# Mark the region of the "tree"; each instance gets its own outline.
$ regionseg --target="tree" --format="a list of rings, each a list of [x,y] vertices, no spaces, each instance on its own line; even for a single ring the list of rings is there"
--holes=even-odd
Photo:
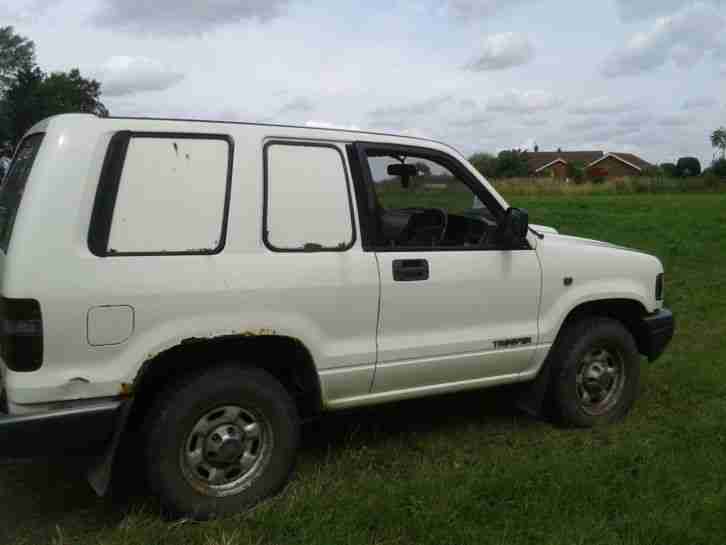
[[[672,178],[678,177],[678,169],[675,163],[662,163],[660,167],[665,176]]]
[[[702,170],[700,162],[697,158],[693,157],[683,157],[678,160],[676,165],[677,171],[679,176],[684,177],[699,176]]]
[[[47,75],[37,67],[25,67],[17,73],[13,83],[5,91],[0,108],[0,140],[6,140],[14,147],[25,132],[37,122],[47,117],[63,113],[85,112],[107,117],[108,111],[100,100],[100,82],[83,78],[77,68],[67,73],[57,72]]]
[[[50,116],[57,113],[74,112],[91,113],[105,118],[109,114],[107,109],[100,100],[101,84],[93,79],[86,79],[81,76],[80,72],[77,68],[71,70],[67,73],[55,72],[45,78],[42,88],[42,95],[47,108],[51,111]]]
[[[582,162],[576,161],[574,162],[568,162],[566,166],[566,170],[567,178],[578,184],[583,182],[585,178],[586,172],[586,165]]]
[[[0,27],[0,92],[4,91],[14,80],[17,74],[22,70],[33,66],[35,57],[35,47],[34,42],[27,38],[16,34],[12,26]]]
[[[726,178],[726,158],[721,158],[714,161],[710,169],[710,172],[717,176],[721,178]]]
[[[497,158],[490,154],[484,152],[480,152],[473,155],[469,158],[469,162],[486,178],[492,178],[497,176]]]
[[[521,177],[526,177],[529,173],[529,168],[527,158],[527,152],[519,150],[505,150],[499,153],[497,160],[496,177],[504,178]]]
[[[39,68],[26,67],[17,74],[11,86],[5,90],[0,107],[0,137],[6,147],[14,148],[22,136],[36,121],[45,117],[40,97],[40,90],[44,75]]]
[[[722,127],[713,132],[711,136],[711,142],[713,147],[721,150],[721,155],[722,159],[726,159],[726,128]]]
[[[430,167],[427,163],[423,162],[417,162],[413,164],[415,165],[417,169],[418,173],[419,176],[430,177],[432,173],[432,171]]]

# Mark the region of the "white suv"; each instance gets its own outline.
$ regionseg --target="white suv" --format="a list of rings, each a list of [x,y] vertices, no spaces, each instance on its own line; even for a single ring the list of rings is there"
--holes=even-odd
[[[0,282],[3,404],[0,419],[0,455],[16,456],[96,450],[102,455],[89,473],[97,492],[105,492],[119,447],[137,437],[152,488],[172,514],[204,518],[240,510],[281,489],[290,474],[298,444],[300,419],[325,411],[495,385],[522,383],[522,405],[535,413],[550,404],[564,424],[584,427],[613,421],[627,414],[637,396],[640,354],[657,359],[673,335],[673,315],[663,307],[663,270],[659,259],[634,250],[558,234],[554,229],[529,225],[526,212],[511,207],[455,149],[431,140],[352,131],[256,124],[96,117],[81,114],[52,117],[33,127],[18,148],[0,192]]]

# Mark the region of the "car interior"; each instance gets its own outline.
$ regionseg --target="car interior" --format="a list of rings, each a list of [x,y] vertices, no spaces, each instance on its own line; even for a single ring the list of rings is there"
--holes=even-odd
[[[417,188],[412,188],[412,183],[422,178],[430,177],[430,167],[422,169],[421,159],[404,156],[380,154],[372,157],[384,157],[394,161],[387,161],[386,172],[388,178],[384,182],[374,175],[376,191],[376,202],[379,245],[390,247],[477,247],[484,246],[494,241],[498,224],[491,212],[479,200],[470,189],[446,169],[429,161],[424,164],[436,165],[441,173],[437,178],[441,182],[432,189],[416,184]],[[381,202],[382,185],[396,180],[405,193],[412,195],[408,202],[414,203],[418,200],[416,194],[423,191],[430,191],[433,196],[426,201],[432,200],[441,202],[440,207],[430,206],[385,207]],[[471,208],[461,211],[453,211],[448,203],[450,192],[456,192],[471,204]]]

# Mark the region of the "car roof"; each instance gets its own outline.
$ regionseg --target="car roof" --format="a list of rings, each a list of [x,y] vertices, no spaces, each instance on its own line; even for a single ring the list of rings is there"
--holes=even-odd
[[[109,116],[103,119],[122,120],[159,121],[182,122],[227,124],[281,128],[289,128],[316,131],[331,131],[339,133],[352,133],[360,135],[382,136],[412,140],[424,143],[434,143],[451,149],[463,156],[458,150],[449,144],[435,139],[421,136],[415,136],[406,134],[339,127],[331,127],[312,125],[305,125],[263,122],[237,121],[231,121],[216,119],[169,118],[161,117],[135,116]]]

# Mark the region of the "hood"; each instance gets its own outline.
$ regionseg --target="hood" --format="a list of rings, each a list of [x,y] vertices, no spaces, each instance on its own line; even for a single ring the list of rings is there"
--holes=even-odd
[[[548,231],[544,231],[544,232],[560,241],[569,245],[578,246],[583,245],[609,248],[639,253],[646,253],[639,250],[602,241],[566,235],[558,234],[555,230],[554,234]],[[538,227],[533,226],[534,230]]]
[[[531,228],[539,233],[544,234],[558,234],[558,232],[555,228],[547,226],[540,225],[534,224],[530,224]]]

